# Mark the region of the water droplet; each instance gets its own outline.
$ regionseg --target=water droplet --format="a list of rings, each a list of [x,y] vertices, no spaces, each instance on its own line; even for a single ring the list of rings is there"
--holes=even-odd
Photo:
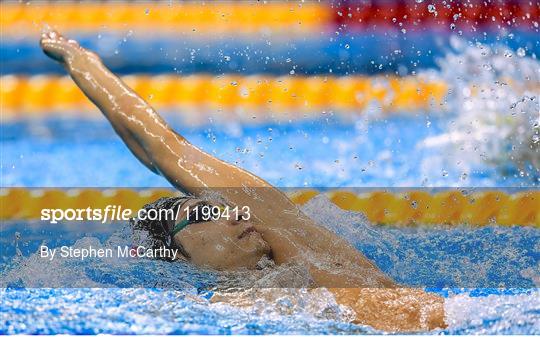
[[[431,4],[429,5],[428,6],[428,12],[433,13],[437,12],[436,11],[436,9],[435,5]]]
[[[520,47],[520,48],[517,49],[517,55],[520,57],[524,57],[526,54],[525,49],[524,49]]]
[[[19,240],[21,239],[21,235],[20,232],[15,232],[15,241],[16,255],[20,257],[21,256],[23,255],[20,249],[19,248]]]
[[[447,177],[449,173],[447,172],[449,171],[443,170],[442,172],[442,176],[445,177]]]
[[[416,3],[423,3],[424,0],[415,0]]]
[[[145,15],[149,15],[150,11],[151,10],[147,8],[146,10],[145,8]]]
[[[453,30],[455,30],[456,26],[454,23],[451,23],[450,25],[450,29]]]
[[[350,45],[349,44],[345,44],[345,49],[349,49],[350,47]]]

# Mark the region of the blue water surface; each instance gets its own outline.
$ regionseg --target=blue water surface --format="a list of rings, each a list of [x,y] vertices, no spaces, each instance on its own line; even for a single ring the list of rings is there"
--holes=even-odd
[[[424,139],[440,134],[450,122],[452,118],[432,117],[420,113],[380,120],[345,122],[336,117],[247,125],[210,123],[202,127],[190,127],[170,113],[167,118],[174,128],[191,142],[213,155],[251,171],[278,187],[398,187],[468,186],[483,187],[510,186],[536,186],[539,177],[523,176],[510,167],[501,172],[500,168],[486,164],[466,168],[458,161],[447,161],[446,149],[423,148],[421,144]],[[82,120],[57,118],[40,121],[16,121],[2,124],[1,144],[3,156],[1,171],[3,186],[52,187],[146,187],[170,186],[163,178],[152,173],[139,163],[104,119]]]
[[[88,227],[86,232],[74,231],[67,226],[47,227],[30,223],[3,223],[2,228],[2,260],[0,264],[6,288],[1,290],[0,333],[56,334],[61,333],[92,334],[96,333],[131,334],[157,333],[238,334],[358,334],[378,333],[373,328],[346,323],[337,308],[319,298],[306,297],[298,303],[295,296],[283,296],[280,301],[241,308],[209,302],[208,287],[213,281],[212,273],[198,270],[186,264],[172,264],[164,261],[142,260],[120,269],[111,264],[89,260],[58,265],[36,262],[35,252],[43,237],[52,245],[76,245],[86,241],[105,245],[118,228]],[[482,162],[466,169],[454,162],[448,161],[445,151],[420,147],[422,141],[443,131],[451,119],[420,114],[386,119],[344,121],[333,117],[297,122],[281,122],[247,125],[210,123],[202,127],[191,127],[169,113],[166,117],[176,130],[196,145],[221,158],[249,170],[280,187],[431,186],[518,186],[535,187],[535,178],[521,175],[509,168],[504,170]],[[360,214],[341,211],[327,200],[319,198],[306,205],[305,211],[320,223],[348,240],[392,277],[404,284],[429,288],[447,298],[447,311],[452,320],[447,329],[431,333],[537,334],[540,330],[540,296],[535,279],[540,259],[540,232],[533,228],[507,227],[436,229],[392,229],[372,226]],[[133,157],[104,119],[83,120],[57,118],[3,123],[1,136],[2,158],[2,186],[46,187],[150,187],[169,186],[165,180],[149,171]],[[54,282],[68,279],[96,283],[92,288],[53,289]],[[167,279],[180,284],[149,287],[147,282],[155,279]],[[41,288],[31,288],[32,282],[41,282]],[[309,303],[323,303],[308,310]],[[138,279],[142,287],[133,287]]]

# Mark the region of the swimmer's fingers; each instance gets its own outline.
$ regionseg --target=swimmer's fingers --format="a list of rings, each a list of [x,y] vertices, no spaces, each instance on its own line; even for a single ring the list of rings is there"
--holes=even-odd
[[[51,29],[48,29],[42,33],[40,43],[41,47],[46,55],[60,62],[67,62],[69,58],[73,56],[76,51],[80,49],[79,45],[76,41],[67,39],[56,31]]]
[[[425,317],[425,323],[430,331],[431,330],[439,328],[445,328],[448,326],[445,320],[445,311],[444,307],[445,301],[443,297],[437,296],[433,294],[427,294],[428,297],[424,303],[425,307],[423,310],[422,316]]]

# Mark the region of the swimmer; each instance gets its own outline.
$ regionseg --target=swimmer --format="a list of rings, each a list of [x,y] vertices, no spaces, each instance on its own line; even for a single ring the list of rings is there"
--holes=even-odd
[[[42,35],[41,46],[46,55],[62,64],[82,91],[101,111],[134,155],[150,170],[163,176],[175,187],[185,193],[186,197],[163,199],[146,207],[168,209],[182,208],[178,218],[171,221],[146,223],[138,221],[139,226],[147,226],[152,236],[164,244],[181,248],[182,256],[176,256],[194,264],[221,270],[254,269],[264,257],[271,258],[277,265],[289,263],[303,266],[309,271],[313,286],[329,288],[338,303],[348,306],[355,312],[354,323],[370,325],[377,329],[389,331],[419,331],[445,327],[443,298],[419,289],[406,288],[395,283],[360,252],[345,240],[317,224],[303,213],[285,194],[262,179],[240,168],[225,162],[199,149],[173,130],[157,112],[122,81],[105,67],[98,55],[83,48],[76,41],[67,39],[55,31],[49,30]],[[221,218],[209,221],[191,218],[186,209],[195,209],[205,204],[209,193],[217,193],[227,206],[240,208],[249,206],[250,220]]]

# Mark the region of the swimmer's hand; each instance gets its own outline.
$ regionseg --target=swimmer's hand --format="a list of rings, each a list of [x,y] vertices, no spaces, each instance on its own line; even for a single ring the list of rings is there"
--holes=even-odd
[[[370,325],[377,329],[389,332],[411,332],[426,331],[436,329],[446,328],[444,305],[444,299],[438,296],[424,291],[420,289],[404,288],[359,288],[335,289],[330,289],[333,293],[339,303],[347,306],[352,309],[356,314],[355,323]]]
[[[47,27],[43,31],[41,36],[40,45],[46,55],[59,62],[63,64],[67,64],[78,54],[83,51],[83,50],[75,40],[66,39],[66,38],[56,31]]]

